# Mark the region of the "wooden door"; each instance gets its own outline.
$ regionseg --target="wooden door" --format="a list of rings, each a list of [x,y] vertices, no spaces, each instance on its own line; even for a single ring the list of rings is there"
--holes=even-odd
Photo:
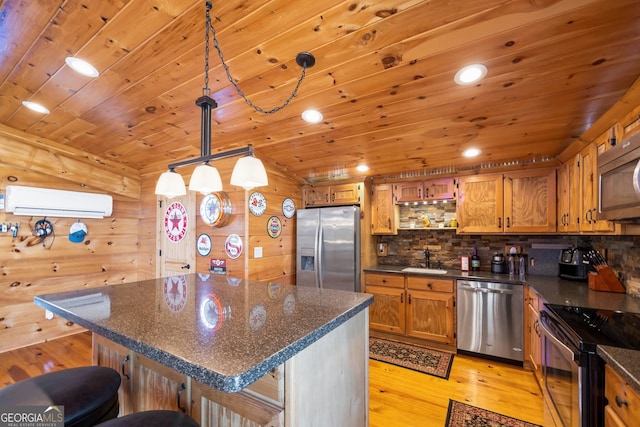
[[[459,179],[458,197],[456,206],[458,222],[458,233],[503,232],[503,176],[500,174],[488,174],[463,177]]]
[[[535,233],[556,232],[556,169],[537,169],[504,173],[504,233]]]
[[[196,196],[194,192],[187,190],[187,195],[170,199],[158,198],[157,227],[157,252],[159,259],[156,266],[157,277],[163,277],[186,274],[195,271],[196,259],[195,255],[196,247],[195,243],[196,237]]]
[[[365,292],[374,295],[374,301],[369,309],[370,329],[401,334],[405,334],[405,293],[404,289],[388,287],[374,286],[366,286]]]
[[[120,373],[121,379],[121,385],[118,391],[119,407],[119,416],[130,414],[133,410],[132,391],[133,382],[131,377],[132,373],[132,352],[128,349],[99,335],[94,333],[92,336],[92,365],[109,367]]]
[[[449,344],[455,344],[454,299],[454,294],[437,292],[410,290],[407,293],[407,318],[406,335],[414,337]]]
[[[141,355],[135,354],[133,364],[134,368],[132,377],[133,383],[133,411],[137,412],[158,409],[173,410],[190,414],[190,382],[186,376]]]
[[[393,198],[393,188],[391,184],[382,184],[373,186],[372,193],[371,207],[372,211],[371,218],[371,234],[394,235],[397,233],[397,222],[396,207]]]

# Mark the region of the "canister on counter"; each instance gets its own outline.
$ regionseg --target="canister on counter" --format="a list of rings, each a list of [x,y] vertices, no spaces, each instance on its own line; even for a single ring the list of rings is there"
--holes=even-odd
[[[470,268],[469,256],[461,256],[460,260],[461,262],[461,271],[463,271],[468,272]]]

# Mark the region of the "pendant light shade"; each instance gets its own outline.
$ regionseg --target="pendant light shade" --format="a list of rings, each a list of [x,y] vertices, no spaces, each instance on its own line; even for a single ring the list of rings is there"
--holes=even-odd
[[[215,192],[222,191],[223,187],[220,175],[216,168],[207,163],[197,166],[191,177],[189,185],[189,190],[193,191],[197,191],[204,195],[206,195]]]
[[[268,186],[268,180],[265,168],[261,161],[252,155],[249,155],[238,159],[232,173],[230,181],[231,185],[239,186],[247,190],[249,190],[255,187]]]
[[[156,185],[155,194],[171,198],[186,195],[186,189],[184,181],[181,175],[177,173],[172,169],[161,174]]]

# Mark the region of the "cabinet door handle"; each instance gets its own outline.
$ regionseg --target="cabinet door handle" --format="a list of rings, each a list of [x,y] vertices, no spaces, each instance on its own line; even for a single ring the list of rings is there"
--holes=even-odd
[[[400,296],[400,302],[402,303],[404,302],[404,298],[402,297],[404,297],[404,293],[401,293]]]
[[[180,410],[184,413],[186,413],[186,408],[182,406],[181,401],[181,397],[182,393],[186,388],[185,384],[183,383],[182,383],[179,390],[178,389],[177,400],[177,405]]]
[[[618,407],[627,406],[628,408],[628,403],[626,400],[622,400],[617,394],[615,397],[615,401],[618,406]]]
[[[121,366],[121,370],[122,376],[126,377],[129,381],[130,377],[130,375],[126,373],[125,372],[125,367],[126,363],[130,360],[130,356],[128,354],[124,359]]]
[[[432,289],[432,285],[433,286],[431,282],[427,282],[426,286],[430,289]]]
[[[382,279],[382,283],[387,283],[387,280],[386,279]]]
[[[498,228],[502,228],[502,222],[501,217],[498,217]]]
[[[184,269],[189,270],[190,268],[190,264],[186,264],[186,265],[181,266],[181,269]]]
[[[411,294],[408,294],[408,304],[411,304]]]
[[[509,228],[510,228],[510,217],[507,217],[506,220],[506,227]]]

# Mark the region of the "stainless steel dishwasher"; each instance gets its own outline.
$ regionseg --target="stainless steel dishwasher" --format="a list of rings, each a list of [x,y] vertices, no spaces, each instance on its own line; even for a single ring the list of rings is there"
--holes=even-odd
[[[523,285],[515,284],[457,280],[457,347],[459,351],[479,354],[519,362],[523,362]]]

